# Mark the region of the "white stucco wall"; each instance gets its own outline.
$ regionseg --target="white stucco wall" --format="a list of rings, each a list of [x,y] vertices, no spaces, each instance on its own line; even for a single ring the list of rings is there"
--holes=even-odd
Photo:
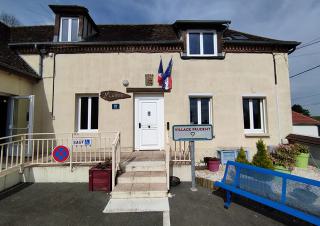
[[[154,74],[154,87],[159,87],[156,81],[157,71],[161,55],[165,68],[171,57],[173,58],[173,69],[172,73],[173,85],[172,92],[164,94],[164,123],[170,122],[170,126],[177,124],[189,124],[189,93],[212,93],[212,115],[215,138],[209,142],[196,142],[196,156],[197,162],[205,156],[216,155],[219,148],[243,146],[249,150],[251,158],[256,151],[255,144],[259,138],[263,138],[267,145],[276,145],[292,131],[292,126],[290,94],[290,85],[288,75],[288,59],[286,53],[276,53],[277,78],[278,82],[277,89],[274,80],[274,70],[272,54],[246,53],[227,53],[224,60],[198,59],[182,60],[179,53],[88,53],[86,54],[56,54],[56,77],[53,91],[53,57],[45,57],[44,62],[44,79],[35,86],[36,99],[35,128],[36,132],[54,132],[59,133],[76,131],[76,94],[98,94],[102,91],[111,90],[126,92],[126,88],[122,84],[123,79],[129,81],[129,87],[145,87],[145,74]],[[131,98],[109,102],[99,98],[99,131],[120,131],[122,150],[132,151],[134,144],[134,115],[133,94],[131,93]],[[263,95],[266,100],[266,111],[267,131],[263,136],[255,135],[250,137],[245,135],[243,125],[243,118],[242,99],[243,95]],[[38,64],[39,59],[37,55],[26,55],[22,57],[35,68]],[[116,111],[111,109],[112,103],[119,103],[121,107]],[[171,139],[171,128],[168,133]]]
[[[304,135],[308,136],[319,137],[318,127],[313,125],[294,125],[293,128],[293,133],[296,134]]]

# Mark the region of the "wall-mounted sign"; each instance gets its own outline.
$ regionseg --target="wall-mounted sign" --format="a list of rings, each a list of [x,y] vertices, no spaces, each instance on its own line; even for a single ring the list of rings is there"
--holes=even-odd
[[[120,109],[120,104],[112,104],[112,108],[113,110],[117,110]]]
[[[154,75],[152,74],[145,74],[145,85],[148,86],[153,86]]]
[[[91,146],[92,144],[92,138],[73,138],[72,142],[73,146]]]
[[[69,157],[70,152],[68,148],[66,146],[60,145],[61,146],[56,146],[53,151],[52,154],[53,157],[55,161],[60,162],[65,162]]]
[[[178,141],[187,141],[206,140],[212,140],[213,138],[213,132],[212,125],[174,125],[172,131],[173,129],[173,140]]]
[[[131,96],[127,94],[116,91],[103,91],[100,93],[100,97],[104,99],[105,100],[110,101],[114,101],[120,99],[132,98],[131,97]]]

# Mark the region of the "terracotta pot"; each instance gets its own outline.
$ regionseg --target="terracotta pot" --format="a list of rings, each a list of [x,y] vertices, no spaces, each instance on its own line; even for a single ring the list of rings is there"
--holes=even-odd
[[[217,172],[219,170],[220,160],[209,160],[207,164],[208,166],[208,170],[213,172]]]

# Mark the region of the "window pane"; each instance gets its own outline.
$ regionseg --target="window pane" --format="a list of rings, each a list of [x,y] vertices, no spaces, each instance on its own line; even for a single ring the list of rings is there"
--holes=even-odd
[[[190,98],[190,123],[193,124],[198,124],[198,120],[197,105],[197,99],[191,98]]]
[[[200,33],[189,33],[189,53],[192,54],[200,54]]]
[[[92,97],[92,101],[91,114],[91,129],[98,129],[98,97]]]
[[[80,122],[80,129],[88,129],[88,97],[81,97],[81,105]]]
[[[243,99],[243,110],[244,124],[244,128],[246,129],[250,129],[250,120],[249,105],[249,99]]]
[[[71,41],[78,41],[78,19],[72,19],[71,30]]]
[[[209,103],[210,99],[208,98],[202,98],[201,101],[201,123],[204,124],[209,124]]]
[[[214,54],[214,44],[213,37],[214,37],[213,33],[203,33],[203,53],[206,54]]]
[[[253,117],[254,129],[259,129],[263,128],[261,126],[261,118],[260,103],[261,99],[252,99],[253,109]]]
[[[61,41],[65,42],[68,41],[68,19],[62,19],[61,32],[60,30],[61,34]]]

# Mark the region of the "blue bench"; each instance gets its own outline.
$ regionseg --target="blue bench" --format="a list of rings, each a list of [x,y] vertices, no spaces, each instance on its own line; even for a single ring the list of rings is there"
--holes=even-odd
[[[320,225],[320,181],[313,180],[258,167],[231,161],[228,161],[222,182],[215,182],[214,186],[222,188],[226,190],[226,195],[225,208],[229,208],[231,201],[231,194],[234,193],[240,195],[278,210],[296,217],[316,225]]]

